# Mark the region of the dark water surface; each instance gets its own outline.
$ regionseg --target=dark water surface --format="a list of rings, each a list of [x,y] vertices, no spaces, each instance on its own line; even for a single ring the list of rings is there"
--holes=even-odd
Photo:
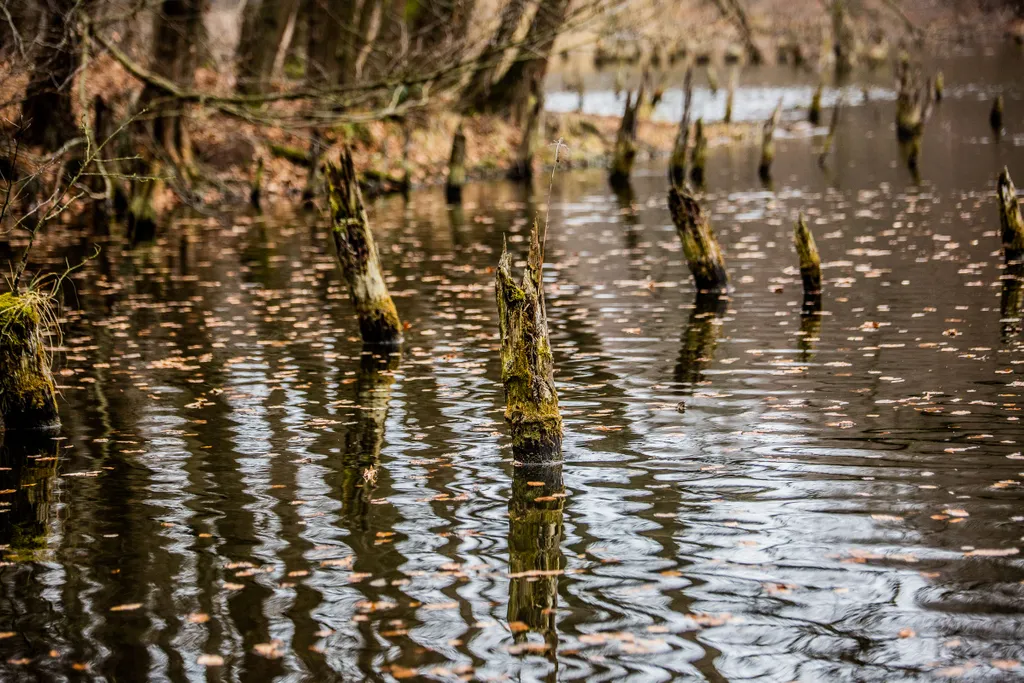
[[[849,110],[827,174],[816,167],[816,138],[780,139],[773,192],[756,181],[756,149],[713,148],[706,201],[726,251],[735,291],[722,305],[696,299],[667,210],[663,167],[638,169],[631,197],[611,194],[602,171],[572,171],[555,179],[549,242],[548,308],[566,431],[563,472],[513,472],[503,418],[492,273],[503,242],[524,255],[528,222],[545,208],[546,177],[533,191],[507,184],[470,185],[463,209],[446,209],[440,189],[375,203],[370,212],[396,304],[410,327],[402,353],[385,358],[364,353],[322,219],[288,211],[180,218],[152,243],[126,249],[121,238],[52,230],[45,247],[54,264],[104,248],[72,281],[58,366],[64,425],[59,442],[6,442],[1,480],[0,677],[4,680],[565,680],[849,681],[1014,680],[1024,679],[1024,442],[1024,353],[1020,323],[1021,282],[1002,274],[993,186],[1004,163],[1024,185],[1024,100],[1019,65],[988,86],[946,78],[956,96],[942,103],[927,129],[919,185],[899,162],[889,101]],[[822,314],[804,316],[791,232],[797,211],[806,211],[826,265]],[[987,127],[988,91],[1007,96],[1007,130],[997,142]]]

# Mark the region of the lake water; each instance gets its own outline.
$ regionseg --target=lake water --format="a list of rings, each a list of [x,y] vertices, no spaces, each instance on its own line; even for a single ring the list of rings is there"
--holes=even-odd
[[[504,183],[470,184],[463,208],[446,208],[441,188],[379,201],[369,211],[397,307],[410,328],[400,355],[365,353],[322,218],[273,206],[265,213],[180,217],[153,241],[129,248],[120,237],[52,230],[41,252],[54,267],[102,248],[66,291],[63,341],[56,359],[63,425],[58,441],[7,439],[1,458],[0,676],[5,680],[565,680],[848,681],[1017,680],[1024,676],[1024,437],[1024,363],[1020,281],[1003,275],[993,188],[1003,165],[1024,185],[1024,85],[1019,54],[957,61],[925,136],[919,183],[898,158],[891,102],[881,98],[847,110],[826,172],[817,167],[818,137],[781,133],[772,189],[760,185],[754,147],[715,147],[709,154],[706,203],[726,253],[734,292],[723,302],[697,301],[667,209],[664,166],[637,168],[632,195],[611,193],[600,169],[559,174],[551,198],[547,277],[548,311],[566,433],[562,471],[514,471],[504,422],[493,278],[502,243],[524,256],[529,222],[546,208],[547,177],[530,189]],[[821,315],[803,315],[791,226],[800,210],[806,213],[825,263]],[[992,93],[1007,96],[1006,132],[997,140],[987,125]]]

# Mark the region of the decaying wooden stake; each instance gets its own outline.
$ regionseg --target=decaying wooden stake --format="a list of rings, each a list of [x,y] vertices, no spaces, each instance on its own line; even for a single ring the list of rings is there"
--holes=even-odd
[[[327,162],[325,166],[325,181],[332,224],[332,231],[338,257],[352,302],[356,310],[362,339],[367,344],[396,344],[402,342],[402,325],[386,285],[356,176],[350,150],[346,147],[341,154],[338,165]]]
[[[1002,244],[1005,262],[1021,262],[1024,257],[1024,221],[1015,188],[1007,168],[1004,168],[999,177],[997,186]]]
[[[674,187],[669,190],[669,208],[682,243],[683,252],[699,292],[716,292],[728,288],[728,278],[722,253],[709,221],[695,198],[683,189]]]
[[[833,107],[829,130],[823,145],[822,150],[819,156],[819,165],[824,168],[832,148],[839,120],[842,104],[842,96],[840,96]]]
[[[772,115],[765,123],[763,127],[762,135],[761,158],[758,171],[760,179],[766,183],[771,177],[771,166],[773,162],[775,153],[774,136],[774,132],[779,120],[781,114],[782,100],[781,97]]]
[[[897,92],[896,109],[896,118],[897,136],[900,141],[908,141],[920,136],[932,110],[933,98],[932,86],[927,80],[922,81],[918,72],[911,69],[908,62],[900,61],[897,71],[896,88]]]
[[[499,317],[502,374],[506,403],[505,417],[511,433],[513,457],[520,463],[561,462],[562,424],[553,377],[553,357],[549,342],[542,279],[543,255],[537,221],[531,229],[531,241],[526,270],[520,283],[515,282],[512,271],[512,258],[506,247],[503,251],[496,274],[496,295]]]
[[[614,148],[609,179],[612,186],[619,186],[628,183],[637,152],[636,141],[639,113],[644,100],[645,83],[642,82],[637,92],[635,101],[631,100],[633,94],[627,93],[625,108],[618,131]]]
[[[702,117],[698,119],[694,127],[694,143],[691,156],[690,177],[693,183],[699,187],[704,184],[706,159],[707,153],[707,140],[704,134]]]
[[[686,156],[688,152],[692,96],[692,67],[687,69],[684,81],[684,103],[683,114],[671,154],[669,165],[669,181],[671,186],[683,186],[686,180],[687,160]]]
[[[821,293],[821,270],[819,253],[813,236],[808,227],[804,216],[801,212],[795,225],[794,236],[795,245],[799,256],[801,276],[805,295],[817,295]]]
[[[821,119],[823,89],[824,85],[820,80],[813,94],[808,114],[808,121],[815,126],[819,124]]]
[[[446,198],[449,203],[459,203],[462,199],[462,191],[465,180],[466,138],[461,122],[454,133],[449,163],[449,169],[446,184]]]
[[[997,134],[1001,132],[1003,127],[1003,122],[1004,100],[1002,95],[998,95],[993,102],[989,117],[990,125]]]

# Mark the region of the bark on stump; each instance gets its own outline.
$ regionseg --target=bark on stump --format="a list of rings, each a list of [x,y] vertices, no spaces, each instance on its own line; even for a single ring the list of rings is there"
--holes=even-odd
[[[703,123],[702,119],[698,118],[694,128],[694,143],[691,156],[691,160],[690,177],[693,183],[699,187],[703,186],[705,178],[705,170],[707,151],[707,140],[704,134]]]
[[[342,153],[337,166],[327,161],[324,172],[329,207],[331,214],[333,239],[352,302],[356,310],[363,342],[369,344],[399,344],[402,340],[402,326],[384,279],[378,255],[357,181],[350,150],[346,148]]]
[[[542,281],[542,255],[536,221],[531,233],[531,243],[526,270],[519,285],[513,279],[511,254],[504,248],[496,274],[496,295],[499,317],[502,373],[506,402],[505,418],[511,430],[513,458],[522,463],[561,462],[562,425],[553,373],[553,358],[549,342]]]
[[[1007,263],[1014,262],[1021,262],[1024,257],[1024,221],[1014,185],[1006,167],[999,176],[997,187],[1001,232],[1001,236],[1004,258]]]
[[[688,151],[690,126],[692,95],[692,68],[688,68],[684,80],[684,105],[683,114],[670,157],[669,168],[669,178],[670,186],[681,187],[686,183],[687,160],[686,156]]]
[[[56,400],[56,391],[50,368],[50,362],[45,349],[43,304],[32,294],[21,296],[8,292],[0,295],[0,431],[36,431],[57,429],[60,425]]]
[[[800,271],[805,295],[819,295],[821,291],[821,279],[820,256],[813,236],[808,227],[802,211],[795,225],[794,239],[800,262]]]
[[[465,180],[466,139],[461,122],[454,135],[449,163],[449,170],[446,185],[446,198],[449,203],[459,203],[462,199],[462,190]]]
[[[683,251],[697,288],[698,292],[716,292],[725,290],[728,286],[728,279],[722,252],[708,219],[695,199],[685,191],[679,188],[671,188],[669,194],[669,208],[682,243]]]

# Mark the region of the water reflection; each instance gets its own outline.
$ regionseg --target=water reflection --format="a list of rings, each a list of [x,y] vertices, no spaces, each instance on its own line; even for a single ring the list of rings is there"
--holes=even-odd
[[[805,294],[802,304],[798,342],[801,362],[809,362],[813,357],[813,353],[816,343],[820,341],[820,333],[822,322],[822,298],[820,293],[814,294]]]
[[[1021,311],[1024,300],[1024,264],[1008,264],[1001,276],[1001,290],[1000,307],[1002,342],[1007,343],[1021,333]]]
[[[0,545],[4,546],[4,558],[15,562],[32,559],[47,546],[47,533],[50,521],[53,483],[57,468],[60,441],[45,435],[23,434],[5,434],[0,431]]]
[[[563,514],[565,495],[561,465],[519,466],[514,468],[512,490],[508,508],[509,514],[508,546],[509,552],[509,590],[507,620],[519,653],[541,653],[553,663],[557,673],[557,602],[559,578],[564,571],[565,563],[561,546],[563,538]],[[540,635],[543,641],[535,642],[528,639],[531,632]]]
[[[674,381],[688,385],[690,392],[706,381],[704,371],[712,359],[722,325],[721,319],[728,307],[728,298],[715,293],[698,293],[681,339],[681,344],[674,372]]]

